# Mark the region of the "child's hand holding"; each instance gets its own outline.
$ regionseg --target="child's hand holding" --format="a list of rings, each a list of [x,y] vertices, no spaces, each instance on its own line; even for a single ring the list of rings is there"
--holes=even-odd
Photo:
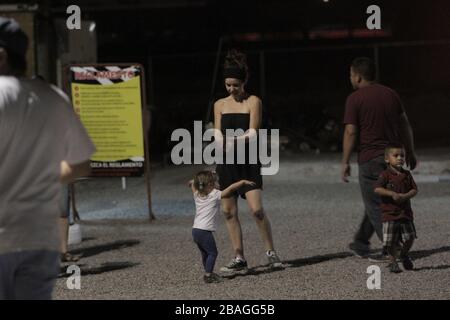
[[[255,186],[256,184],[257,183],[247,180],[242,180],[243,184],[246,185]]]
[[[398,193],[394,193],[392,196],[393,200],[398,203],[402,203],[408,199],[406,197],[405,194]]]
[[[399,202],[400,198],[400,194],[394,192],[392,195],[392,199],[396,202]]]
[[[192,178],[190,181],[189,179],[188,186],[191,187],[192,187],[192,186],[194,182],[194,181]]]

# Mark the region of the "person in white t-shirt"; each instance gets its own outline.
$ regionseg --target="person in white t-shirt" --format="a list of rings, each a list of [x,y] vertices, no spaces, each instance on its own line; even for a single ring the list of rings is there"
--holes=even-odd
[[[222,198],[232,197],[235,192],[245,185],[252,186],[256,183],[246,180],[241,180],[229,186],[225,190],[221,191],[216,188],[216,177],[214,173],[210,171],[202,171],[197,173],[194,179],[189,182],[195,202],[196,212],[192,231],[193,239],[200,250],[202,257],[202,261],[205,271],[203,279],[207,283],[216,283],[222,281],[221,277],[213,272],[215,263],[218,253],[213,233],[217,228],[217,219],[220,213],[220,206]]]
[[[54,285],[60,271],[60,238],[58,222],[60,214],[59,202],[62,184],[71,182],[76,178],[88,175],[90,171],[90,159],[95,151],[95,147],[78,117],[75,113],[69,99],[61,90],[38,79],[26,79],[26,54],[29,40],[15,20],[0,17],[0,181],[0,300],[24,300],[51,299]]]

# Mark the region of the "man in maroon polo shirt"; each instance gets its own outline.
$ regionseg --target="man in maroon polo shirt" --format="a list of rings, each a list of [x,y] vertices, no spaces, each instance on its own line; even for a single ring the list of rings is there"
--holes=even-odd
[[[355,91],[347,98],[344,119],[343,153],[341,174],[343,182],[347,182],[350,175],[350,157],[353,150],[358,150],[359,182],[365,209],[363,220],[349,247],[358,257],[367,257],[370,251],[370,239],[374,232],[382,242],[382,228],[380,204],[380,198],[374,192],[374,185],[380,174],[385,168],[384,151],[387,145],[393,143],[404,144],[406,151],[406,162],[412,171],[416,164],[412,130],[403,106],[397,93],[391,89],[375,82],[375,67],[371,58],[361,57],[353,60],[350,69],[350,81]],[[380,257],[384,261],[388,261],[387,257]]]

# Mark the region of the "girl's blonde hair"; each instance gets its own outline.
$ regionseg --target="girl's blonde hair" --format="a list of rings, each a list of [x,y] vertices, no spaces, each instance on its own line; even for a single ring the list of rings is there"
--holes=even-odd
[[[206,190],[207,186],[214,186],[216,178],[214,173],[210,171],[204,170],[206,171],[201,171],[196,174],[194,178],[194,185],[195,189],[199,192],[200,195],[205,196],[207,195]]]

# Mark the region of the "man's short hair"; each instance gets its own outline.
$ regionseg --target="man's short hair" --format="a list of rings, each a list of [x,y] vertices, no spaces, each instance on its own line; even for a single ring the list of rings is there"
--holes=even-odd
[[[13,74],[20,75],[25,74],[27,66],[26,59],[26,54],[28,47],[28,37],[25,32],[21,29],[20,25],[13,19],[8,18],[0,16],[0,47],[7,51],[8,57],[8,63],[11,69]]]
[[[9,50],[10,49],[6,48],[6,51],[8,55],[8,63],[10,67],[14,74],[19,75],[23,75],[26,73],[27,67],[27,62],[25,57],[18,54]]]
[[[374,81],[376,77],[376,70],[373,60],[367,57],[358,57],[353,60],[351,66],[354,72],[358,74],[363,78],[368,81]]]
[[[385,148],[385,157],[387,157],[392,150],[395,149],[405,149],[404,145],[400,143],[389,143]]]

